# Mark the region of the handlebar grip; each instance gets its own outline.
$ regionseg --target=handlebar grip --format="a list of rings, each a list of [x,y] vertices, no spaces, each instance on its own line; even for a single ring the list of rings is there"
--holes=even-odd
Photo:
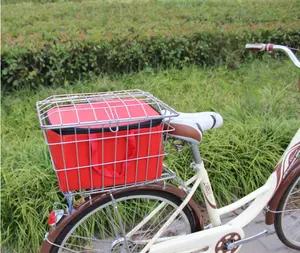
[[[266,44],[258,43],[256,44],[246,44],[246,47],[244,47],[248,50],[259,51],[264,51],[266,47]]]

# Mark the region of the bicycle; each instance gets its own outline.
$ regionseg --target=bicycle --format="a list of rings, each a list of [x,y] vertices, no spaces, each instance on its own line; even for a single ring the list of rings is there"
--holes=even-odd
[[[37,103],[40,120],[51,155],[52,162],[58,177],[60,188],[67,198],[68,205],[54,203],[54,210],[50,213],[48,221],[52,228],[46,235],[41,252],[111,252],[172,253],[205,252],[228,253],[238,252],[244,244],[265,235],[270,232],[266,230],[246,239],[243,229],[252,220],[266,207],[266,225],[274,225],[279,239],[290,248],[300,251],[300,128],[281,158],[274,171],[263,186],[237,201],[225,207],[217,208],[210,181],[198,148],[204,131],[220,127],[224,121],[219,114],[211,112],[197,113],[179,113],[150,94],[139,90],[118,92],[86,94],[74,94],[63,96],[54,96]],[[184,182],[162,164],[162,158],[164,154],[162,145],[166,145],[170,139],[184,141],[191,146],[194,162],[190,165],[196,175]],[[300,62],[288,47],[269,44],[247,44],[245,49],[252,50],[273,52],[277,50],[285,52],[299,69]],[[194,193],[200,186],[211,224],[204,226],[200,210],[193,198]],[[221,216],[242,207],[248,203],[248,207],[240,214],[224,225],[221,221]],[[140,113],[145,113],[144,117],[133,117],[133,108]],[[98,114],[102,109],[105,119],[98,120]],[[74,201],[78,193],[84,197]],[[170,181],[178,183],[179,187],[166,182]],[[113,148],[108,151],[108,143]],[[57,209],[60,204],[63,208]],[[157,168],[150,171],[153,166]]]

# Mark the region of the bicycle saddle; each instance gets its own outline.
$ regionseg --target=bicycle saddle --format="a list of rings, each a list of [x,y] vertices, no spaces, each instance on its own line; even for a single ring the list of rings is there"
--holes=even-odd
[[[175,137],[182,140],[190,142],[193,144],[199,144],[202,138],[203,132],[210,129],[214,129],[220,127],[223,123],[223,119],[221,115],[217,113],[213,112],[188,113],[187,113],[183,113],[179,112],[180,116],[173,118],[166,122],[175,129],[173,131],[169,132],[169,136]],[[165,115],[168,115],[168,112],[165,112]]]

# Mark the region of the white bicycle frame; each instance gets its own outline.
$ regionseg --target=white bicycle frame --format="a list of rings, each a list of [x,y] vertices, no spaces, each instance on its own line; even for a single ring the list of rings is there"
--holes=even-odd
[[[192,167],[197,173],[183,184],[187,195],[180,205],[163,226],[159,230],[152,239],[139,241],[133,240],[137,244],[142,244],[146,245],[140,253],[177,253],[206,252],[210,253],[221,252],[238,252],[242,244],[253,240],[267,233],[267,230],[263,231],[257,235],[244,239],[245,235],[243,229],[247,225],[266,207],[283,180],[285,173],[290,166],[290,159],[296,152],[300,152],[300,129],[299,129],[281,158],[275,170],[270,176],[263,186],[237,201],[229,205],[219,208],[217,206],[211,184],[197,145],[192,145],[192,149],[195,162]],[[171,237],[162,237],[164,233],[190,201],[199,185],[201,189],[211,224],[201,231],[186,235]],[[247,44],[245,48],[261,51],[266,50],[271,52],[274,50],[281,50],[288,54],[297,67],[300,67],[300,63],[291,50],[283,46],[260,44]],[[155,209],[130,231],[126,235],[125,241],[128,240],[152,218],[162,210],[166,204],[162,203]],[[238,209],[252,201],[252,203],[241,213],[236,217],[222,225],[221,216]],[[56,245],[48,240],[48,235],[47,233],[45,239],[50,245]],[[67,251],[76,252],[68,249],[67,249]]]
[[[171,216],[168,220],[155,235],[151,240],[142,243],[147,243],[146,247],[140,253],[177,253],[204,252],[215,253],[217,245],[222,245],[227,238],[236,234],[240,236],[239,240],[245,237],[243,228],[249,224],[266,206],[272,197],[282,181],[284,173],[288,168],[290,155],[296,150],[300,148],[300,129],[299,129],[281,158],[279,164],[281,164],[278,170],[274,171],[263,186],[237,201],[221,208],[217,208],[215,199],[209,178],[203,162],[197,145],[192,145],[193,155],[195,160],[194,169],[197,171],[195,176],[189,179],[185,184],[187,186],[193,184],[190,190],[180,206]],[[211,224],[207,229],[187,235],[168,238],[159,238],[167,229],[190,200],[200,185]],[[248,48],[259,50],[266,50],[270,51],[276,49],[285,51],[293,61],[297,67],[300,67],[300,63],[291,51],[286,47],[274,45],[256,44],[252,45],[248,44]],[[222,224],[221,220],[221,216],[238,209],[251,201],[253,201],[243,212],[226,224]],[[125,236],[129,238],[166,205],[163,203],[150,213],[146,218]],[[231,246],[231,249],[242,244],[238,242]],[[256,238],[255,236],[244,241],[250,241]],[[263,231],[261,235],[265,234],[268,231]],[[240,251],[240,247],[233,252]]]
[[[263,186],[239,200],[227,206],[217,209],[215,200],[209,179],[203,161],[195,165],[198,170],[197,174],[187,183],[194,183],[187,197],[177,210],[173,214],[168,221],[142,251],[142,253],[149,251],[151,253],[161,253],[165,252],[172,253],[178,252],[185,253],[192,252],[203,249],[203,252],[210,252],[215,253],[215,248],[220,238],[231,233],[238,233],[243,239],[244,236],[243,228],[249,224],[263,209],[267,204],[280,184],[282,178],[277,178],[281,176],[287,168],[287,162],[291,153],[300,146],[300,128],[289,145],[294,147],[291,149],[282,156],[281,161],[285,161],[281,169],[281,173],[273,172],[267,181]],[[212,227],[195,233],[179,237],[152,245],[163,233],[181,211],[190,199],[199,185],[200,185]],[[254,200],[243,212],[226,224],[221,224],[221,216],[237,209]]]
[[[288,167],[288,162],[290,154],[292,154],[294,150],[299,149],[300,145],[300,128],[279,162],[283,162],[280,168],[280,174],[276,171],[272,173],[264,185],[258,189],[239,200],[227,206],[217,209],[215,199],[207,172],[201,159],[197,145],[192,146],[194,156],[196,163],[194,167],[197,171],[196,175],[187,181],[185,184],[187,186],[193,183],[193,185],[187,196],[177,210],[173,213],[169,219],[148,243],[141,253],[151,252],[152,253],[177,253],[175,252],[185,253],[203,250],[199,252],[210,252],[215,253],[215,247],[217,246],[219,239],[232,233],[236,233],[240,235],[241,239],[244,238],[243,228],[249,224],[263,209],[267,204],[280,184],[285,171]],[[192,197],[200,185],[206,206],[211,223],[211,228],[191,234],[169,238],[159,238],[183,209]],[[252,201],[254,201],[243,212],[226,224],[222,224],[221,220],[221,216],[237,209]],[[164,202],[154,210],[139,224],[125,236],[128,238],[143,226],[148,221],[164,207]],[[239,250],[238,248],[235,252]]]

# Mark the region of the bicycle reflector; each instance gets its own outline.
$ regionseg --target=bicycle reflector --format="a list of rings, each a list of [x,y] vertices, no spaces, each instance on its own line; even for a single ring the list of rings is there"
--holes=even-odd
[[[48,217],[48,223],[51,227],[52,226],[56,224],[56,215],[54,210],[52,211],[51,211]]]
[[[48,217],[48,223],[50,226],[54,226],[60,221],[64,214],[64,210],[60,209],[61,210],[55,210],[51,211]]]

